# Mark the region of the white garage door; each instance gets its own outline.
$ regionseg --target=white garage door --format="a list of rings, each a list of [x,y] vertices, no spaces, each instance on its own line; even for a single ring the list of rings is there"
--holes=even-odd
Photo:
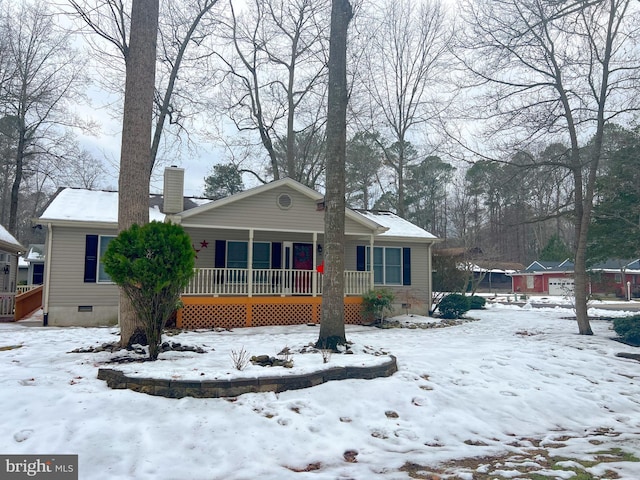
[[[574,279],[570,278],[549,278],[548,291],[549,289],[549,295],[572,295],[574,291]]]

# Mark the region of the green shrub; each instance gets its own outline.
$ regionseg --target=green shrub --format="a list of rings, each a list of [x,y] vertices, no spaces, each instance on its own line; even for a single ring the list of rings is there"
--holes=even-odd
[[[470,307],[470,309],[474,310],[475,309],[482,309],[484,308],[486,303],[486,299],[483,297],[474,295],[474,296],[469,297]]]
[[[470,302],[469,297],[461,294],[454,293],[446,296],[441,300],[438,306],[442,318],[451,319],[457,319],[463,316],[470,308]]]
[[[383,320],[384,318],[385,311],[392,312],[393,310],[391,306],[395,298],[393,293],[386,289],[374,289],[363,294],[363,308],[366,317],[371,317],[375,320]]]
[[[613,327],[615,331],[624,342],[636,345],[640,345],[640,315],[633,315],[635,316],[618,318],[614,319]]]
[[[168,320],[179,304],[181,292],[188,283],[194,272],[194,259],[195,255],[190,238],[181,226],[169,223],[151,222],[141,227],[136,225],[122,232],[110,242],[103,258],[105,270],[130,300],[135,311],[144,325],[149,347],[149,359],[156,360],[159,353],[162,332]]]

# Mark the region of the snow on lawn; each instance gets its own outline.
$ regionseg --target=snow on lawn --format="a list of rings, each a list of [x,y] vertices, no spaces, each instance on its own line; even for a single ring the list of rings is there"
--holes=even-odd
[[[595,336],[579,336],[570,309],[552,308],[536,309],[494,304],[485,310],[469,312],[477,320],[442,328],[376,328],[347,325],[347,337],[353,344],[354,355],[332,355],[329,364],[367,364],[378,352],[396,355],[399,371],[390,378],[334,381],[311,388],[280,393],[245,394],[235,399],[168,399],[122,390],[111,390],[96,377],[98,367],[125,352],[67,353],[117,340],[117,329],[32,327],[0,323],[0,454],[78,454],[80,479],[320,479],[409,479],[405,465],[422,465],[423,473],[453,460],[505,455],[528,458],[529,468],[553,478],[570,478],[574,473],[544,470],[542,450],[570,459],[562,465],[588,469],[598,479],[611,469],[624,479],[640,479],[640,463],[629,461],[584,463],[617,447],[640,458],[640,362],[615,356],[617,352],[640,353],[638,349],[614,341],[610,321],[592,320]],[[295,352],[317,339],[318,327],[299,326],[240,329],[229,332],[187,332],[164,339],[203,348],[206,353],[163,352],[157,362],[106,366],[163,378],[226,378],[236,375],[230,353],[243,348],[252,355],[275,355],[286,346]],[[531,478],[516,472],[515,460],[496,462],[477,461],[455,467],[456,478]],[[320,354],[293,354],[294,368],[248,366],[240,375],[284,374],[323,365]],[[435,320],[405,316],[396,319],[408,326]],[[590,311],[593,316],[612,316],[622,312]]]

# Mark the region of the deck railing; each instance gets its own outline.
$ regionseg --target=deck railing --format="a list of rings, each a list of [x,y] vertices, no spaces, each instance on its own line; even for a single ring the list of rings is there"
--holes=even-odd
[[[314,270],[255,269],[249,275],[249,270],[245,269],[221,268],[197,268],[189,284],[184,291],[184,295],[239,295],[243,296],[250,295],[315,295],[322,295],[322,275]],[[370,272],[354,271],[345,271],[345,295],[361,295],[370,289]]]
[[[16,294],[19,295],[23,294],[29,291],[37,288],[41,286],[39,285],[18,285],[16,288]]]
[[[0,317],[9,317],[13,318],[14,314],[15,304],[15,293],[5,292],[0,292]]]
[[[16,321],[24,318],[36,310],[42,308],[43,292],[43,285],[36,285],[29,290],[21,294],[16,296],[15,303],[15,319]]]

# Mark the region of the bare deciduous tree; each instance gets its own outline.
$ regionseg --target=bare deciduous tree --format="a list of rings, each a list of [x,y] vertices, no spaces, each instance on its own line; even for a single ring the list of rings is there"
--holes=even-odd
[[[183,133],[188,133],[187,119],[199,112],[199,100],[206,89],[211,87],[211,72],[202,72],[202,65],[206,65],[206,59],[211,53],[204,40],[214,31],[216,23],[210,15],[219,0],[199,0],[185,3],[163,2],[163,12],[159,19],[159,42],[156,92],[154,96],[155,116],[152,139],[150,145],[151,153],[150,176],[157,163],[162,138],[169,131],[168,124],[174,128],[177,139]],[[96,53],[95,60],[101,63],[110,74],[100,78],[109,90],[122,93],[122,67],[127,64],[130,51],[128,37],[130,18],[127,8],[129,3],[122,0],[69,0],[74,15],[80,18],[87,33],[94,33],[95,39],[87,35]],[[116,54],[104,45],[115,47]]]
[[[317,157],[306,158],[302,162],[298,134],[316,143],[323,138],[324,115],[317,114],[325,106],[327,1],[297,0],[252,0],[246,10],[238,12],[230,0],[231,14],[224,39],[233,46],[220,54],[226,73],[220,98],[220,104],[239,132],[257,133],[268,157],[267,171],[275,180],[285,176],[304,182],[308,179],[316,177],[317,167],[310,172],[306,169]],[[251,172],[261,181],[263,174]]]
[[[475,87],[482,90],[482,110],[476,110],[487,123],[498,147],[522,146],[545,139],[555,138],[569,146],[565,164],[573,179],[573,213],[575,233],[575,288],[577,321],[580,334],[592,334],[587,311],[587,294],[586,249],[596,176],[601,158],[604,128],[608,121],[636,110],[638,97],[628,95],[636,87],[639,68],[637,41],[640,25],[637,2],[622,0],[547,2],[540,0],[482,0],[466,3],[464,16],[469,30],[460,45],[466,47],[465,66],[476,75]],[[591,139],[590,149],[583,149],[585,142]]]
[[[84,86],[83,63],[69,45],[69,36],[57,28],[52,15],[43,3],[25,4],[12,6],[3,14],[0,27],[4,41],[0,71],[4,144],[9,145],[13,160],[10,168],[12,177],[8,226],[10,232],[17,234],[19,197],[22,184],[32,158],[46,159],[59,158],[65,146],[66,128],[80,125],[71,111],[72,102],[78,99]]]
[[[410,141],[409,135],[418,127],[438,117],[442,106],[441,99],[436,96],[436,86],[442,85],[442,77],[445,72],[447,54],[451,33],[447,28],[445,12],[439,0],[416,2],[405,0],[387,0],[381,3],[372,20],[375,24],[370,31],[365,62],[367,71],[362,79],[371,101],[372,125],[390,140],[390,145],[384,147],[385,162],[393,171],[396,183],[397,213],[405,217],[405,192],[404,177],[410,160],[405,149]],[[389,149],[394,146],[395,152]]]

